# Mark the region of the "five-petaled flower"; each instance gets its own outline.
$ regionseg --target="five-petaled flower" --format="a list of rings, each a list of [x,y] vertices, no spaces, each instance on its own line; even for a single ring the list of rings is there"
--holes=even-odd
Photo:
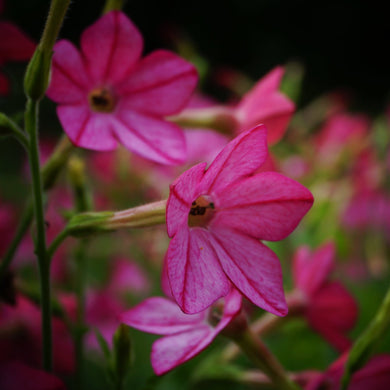
[[[170,194],[167,205],[167,223],[168,235],[172,237],[166,257],[167,273],[173,297],[185,313],[195,313],[203,310],[219,298],[227,295],[233,285],[253,303],[277,315],[286,315],[287,309],[283,290],[281,268],[277,255],[258,240],[276,241],[283,239],[293,231],[313,203],[313,197],[307,189],[295,181],[275,172],[254,173],[264,162],[267,156],[267,136],[265,127],[260,125],[239,135],[225,147],[206,170],[206,163],[198,164],[182,174],[170,187]]]
[[[182,163],[186,157],[185,139],[182,131],[176,124],[166,121],[164,117],[178,113],[187,103],[197,82],[197,72],[191,64],[174,54],[164,50],[158,50],[141,59],[143,40],[138,30],[122,12],[112,10],[84,31],[81,37],[81,53],[68,41],[62,40],[55,44],[51,82],[47,95],[58,104],[57,113],[64,130],[75,145],[94,150],[112,150],[116,148],[118,141],[130,150],[144,157],[163,164],[172,165]]]
[[[153,343],[151,358],[152,366],[157,375],[161,375],[194,357],[206,348],[240,311],[241,307],[241,296],[234,288],[227,297],[208,309],[196,314],[189,315],[182,312],[175,302],[169,299],[161,297],[150,297],[135,307],[120,315],[121,322],[142,331],[166,336]]]
[[[357,305],[354,299],[351,295],[341,283],[337,281],[331,281],[329,277],[334,268],[335,248],[333,243],[327,243],[312,253],[309,248],[305,246],[298,249],[294,257],[293,264],[293,277],[296,287],[303,295],[303,313],[307,320],[310,327],[317,331],[330,343],[338,350],[343,353],[352,344],[346,334],[356,323],[358,311]]]

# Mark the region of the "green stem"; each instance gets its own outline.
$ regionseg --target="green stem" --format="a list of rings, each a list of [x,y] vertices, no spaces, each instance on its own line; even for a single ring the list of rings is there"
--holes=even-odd
[[[278,390],[298,390],[299,388],[295,383],[290,380],[283,367],[262,341],[248,328],[232,338],[239,345],[242,350],[254,364],[270,378]]]
[[[5,273],[11,263],[17,249],[27,230],[30,225],[31,221],[33,217],[33,206],[30,201],[23,214],[14,237],[4,256],[2,261],[0,265],[0,281],[5,274]]]
[[[86,329],[85,318],[86,303],[85,296],[85,283],[87,266],[86,257],[86,240],[82,239],[79,243],[75,253],[75,258],[77,270],[76,273],[75,287],[77,299],[77,306],[75,330],[74,337],[76,361],[76,370],[75,377],[76,389],[83,389],[84,357],[84,338]]]
[[[25,115],[25,128],[30,137],[29,159],[32,179],[34,213],[36,222],[36,233],[35,252],[37,256],[40,279],[42,318],[43,361],[43,366],[46,371],[52,372],[52,337],[51,314],[50,285],[50,268],[46,251],[46,238],[44,214],[43,201],[43,191],[39,161],[38,134],[37,128],[38,118],[39,103],[28,98]]]
[[[51,260],[55,252],[60,245],[68,236],[69,235],[67,230],[65,229],[64,229],[54,238],[47,250],[47,257],[49,262],[51,262]]]
[[[49,13],[45,26],[39,45],[42,49],[48,53],[51,53],[59,32],[65,15],[70,2],[70,0],[52,0],[50,8]]]
[[[0,114],[0,135],[5,132],[6,134],[3,135],[13,135],[22,145],[26,150],[28,150],[29,142],[29,140],[27,136],[21,128],[13,121],[7,116],[5,114],[1,113]]]
[[[103,12],[103,14],[107,13],[113,10],[121,10],[123,7],[125,0],[107,0],[104,7]]]

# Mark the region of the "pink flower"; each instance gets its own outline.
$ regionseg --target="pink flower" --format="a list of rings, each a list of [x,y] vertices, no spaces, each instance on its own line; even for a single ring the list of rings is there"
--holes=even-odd
[[[35,49],[35,43],[22,31],[15,25],[6,21],[0,21],[0,66],[9,61],[21,61],[28,60],[32,55]],[[0,96],[8,94],[9,90],[9,82],[5,75],[0,72]],[[0,14],[3,10],[3,1],[0,5]]]
[[[225,147],[206,170],[206,163],[198,164],[182,174],[171,186],[167,206],[167,230],[171,240],[166,257],[167,272],[173,296],[183,311],[190,314],[202,311],[219,298],[227,295],[233,285],[245,296],[255,304],[275,314],[286,315],[287,309],[283,290],[281,268],[277,257],[271,250],[258,240],[280,241],[292,232],[313,203],[313,198],[310,192],[298,183],[275,172],[265,172],[253,174],[267,158],[267,136],[265,127],[261,125],[238,136]]]
[[[61,380],[55,376],[46,372],[32,368],[18,361],[13,360],[0,364],[0,388],[3,390],[16,390],[20,389],[27,390],[66,390],[65,386]]]
[[[319,333],[338,350],[341,352],[350,347],[351,343],[345,333],[352,329],[356,322],[357,318],[357,306],[354,299],[341,283],[329,280],[329,276],[334,267],[334,263],[335,249],[333,243],[329,243],[322,246],[313,253],[306,247],[299,248],[294,257],[293,266],[293,278],[297,289],[304,294],[304,314],[310,326]]]
[[[163,117],[178,113],[186,104],[197,82],[196,70],[191,64],[170,52],[162,50],[156,51],[141,59],[143,40],[138,30],[122,12],[113,11],[103,16],[91,26],[85,30],[81,37],[81,53],[68,41],[62,40],[55,45],[53,61],[52,78],[47,95],[58,104],[57,113],[65,131],[75,145],[90,149],[105,151],[115,149],[119,140],[128,149],[151,160],[168,165],[173,165],[183,162],[186,156],[185,140],[182,130],[175,124],[165,121]]]
[[[371,358],[364,367],[357,371],[352,376],[351,381],[348,387],[348,390],[387,389],[390,382],[390,355],[382,354]],[[320,374],[305,387],[305,390],[339,390],[344,369],[344,368],[348,355],[346,352],[336,361],[332,364],[324,374]]]
[[[294,112],[295,106],[292,101],[279,91],[280,82],[284,74],[284,69],[280,66],[275,68],[266,75],[247,93],[244,96],[239,104],[235,109],[235,115],[239,125],[238,131],[245,131],[261,123],[267,127],[268,133],[268,143],[271,145],[276,143],[281,139]]]
[[[223,305],[223,313],[221,306],[217,305],[209,309],[193,315],[184,314],[176,304],[169,299],[161,297],[148,298],[140,304],[120,316],[120,320],[126,324],[142,331],[166,336],[153,343],[151,357],[152,367],[157,375],[161,375],[192,358],[205,349],[239,312],[241,307],[241,295],[233,290],[226,298]]]

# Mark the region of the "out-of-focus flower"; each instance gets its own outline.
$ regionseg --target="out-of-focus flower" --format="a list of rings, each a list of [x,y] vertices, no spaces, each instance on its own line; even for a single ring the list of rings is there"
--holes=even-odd
[[[300,247],[295,254],[293,262],[293,277],[296,289],[303,294],[302,303],[303,313],[307,320],[310,327],[318,332],[331,344],[338,350],[342,352],[349,347],[351,343],[346,334],[355,325],[357,317],[357,305],[354,299],[341,283],[334,281],[330,281],[329,277],[334,267],[334,263],[335,249],[333,243],[329,243],[322,246],[312,253],[308,247]]]
[[[256,125],[263,124],[267,127],[268,133],[268,144],[272,145],[276,143],[281,139],[294,112],[295,106],[292,101],[279,91],[280,84],[284,73],[284,68],[279,66],[272,70],[259,81],[249,92],[245,94],[241,101],[235,109],[235,116],[238,122],[238,131],[241,132],[247,130]]]
[[[280,263],[274,252],[258,240],[280,241],[292,232],[313,203],[313,197],[307,189],[298,183],[277,173],[271,172],[253,173],[265,162],[267,155],[267,137],[265,127],[261,125],[238,136],[225,147],[206,170],[206,163],[199,164],[185,172],[171,185],[167,208],[167,230],[171,240],[166,257],[168,277],[173,296],[183,311],[190,314],[202,311],[219,298],[227,295],[233,285],[254,304],[277,315],[285,315],[287,310],[283,289]]]
[[[390,382],[390,355],[383,354],[375,356],[362,368],[355,372],[352,376],[351,381],[348,387],[348,390],[387,389]],[[348,354],[345,353],[329,367],[326,373],[320,374],[310,382],[305,388],[305,390],[339,390],[344,369]]]
[[[35,49],[35,43],[22,31],[18,27],[12,23],[7,21],[0,21],[0,66],[11,61],[21,61],[28,60],[32,55]],[[9,84],[8,80],[4,74],[0,73],[0,96],[8,94],[9,90]],[[0,5],[0,14],[3,12],[3,1]]]
[[[118,11],[113,11],[106,14],[83,32],[81,39],[81,54],[70,42],[63,40],[57,43],[54,48],[52,79],[47,95],[58,104],[57,113],[65,131],[75,145],[93,150],[114,150],[119,140],[128,149],[150,160],[169,165],[175,165],[183,162],[186,157],[185,139],[182,131],[176,124],[163,120],[164,117],[178,113],[187,103],[197,82],[196,70],[191,64],[174,54],[163,50],[156,51],[141,59],[143,44],[142,36],[126,15]]]
[[[34,303],[20,295],[16,297],[16,306],[0,305],[0,333],[2,336],[0,339],[0,362],[5,362],[11,359],[19,360],[34,367],[41,367],[42,346],[41,323],[41,314],[39,309]],[[73,342],[70,334],[64,323],[58,318],[52,318],[53,336],[53,360],[55,372],[68,373],[74,371],[74,355]]]
[[[18,361],[13,360],[4,363],[0,363],[0,388],[3,390],[16,390],[20,389],[27,390],[66,390],[65,386],[59,378],[42,370],[38,370],[30,367]]]
[[[343,112],[330,116],[321,129],[315,140],[316,150],[316,157],[321,165],[327,166],[332,165],[340,161],[340,158],[345,157],[345,153],[349,153],[346,157],[351,158],[352,155],[357,155],[365,146],[365,139],[368,133],[370,123],[367,117],[363,115],[354,115]]]
[[[16,213],[13,206],[7,203],[4,203],[0,198],[0,238],[1,236],[0,243],[0,258],[3,256],[6,250],[12,239],[14,230],[16,225]]]
[[[177,366],[191,359],[205,349],[239,312],[241,307],[241,296],[236,290],[232,290],[230,294],[209,309],[196,314],[189,315],[182,312],[175,302],[163,297],[153,297],[147,299],[135,307],[121,314],[120,321],[128,325],[145,332],[166,336],[154,342],[151,354],[151,364],[156,374],[161,375],[171,370]]]

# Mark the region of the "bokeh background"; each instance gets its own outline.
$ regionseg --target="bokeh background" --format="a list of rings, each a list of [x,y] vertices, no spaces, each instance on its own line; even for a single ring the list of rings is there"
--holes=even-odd
[[[251,80],[258,80],[275,66],[295,62],[303,65],[304,73],[302,87],[297,104],[298,110],[328,91],[343,90],[351,99],[350,108],[374,117],[385,113],[390,101],[390,62],[389,55],[390,25],[384,2],[381,6],[365,0],[355,1],[342,0],[322,2],[270,0],[212,0],[189,1],[129,0],[123,8],[144,35],[146,54],[156,48],[178,49],[178,44],[185,42],[184,50],[197,59],[204,75],[203,90],[223,101],[229,98],[228,91],[216,82],[219,73],[227,69],[239,71]],[[284,364],[293,370],[314,366],[323,369],[337,355],[329,346],[300,323],[293,323],[267,341]],[[153,338],[134,331],[138,349],[135,369],[140,375],[133,375],[130,380],[134,388],[183,389],[183,383],[204,358],[202,355],[161,380],[153,377],[145,384],[145,378],[152,375],[150,366],[145,366]],[[25,160],[23,151],[12,139],[0,142],[0,192],[7,198],[24,199],[28,187],[18,175]],[[49,0],[8,0],[2,18],[11,20],[38,42],[41,34],[49,5]],[[103,0],[73,0],[60,35],[78,45],[81,32],[98,18],[104,5]],[[388,283],[384,280],[374,280],[367,283],[363,289],[358,286],[349,286],[360,305],[361,315],[352,337],[361,332],[378,307]],[[25,64],[5,64],[4,71],[12,82],[11,96],[0,98],[0,110],[15,115],[22,115],[24,101],[22,81]],[[61,133],[53,103],[45,99],[42,104],[41,131],[55,138]],[[89,363],[89,385],[91,389],[105,388],[104,374],[96,363]],[[223,380],[206,385],[204,389],[245,388],[240,386],[230,387]],[[383,342],[383,349],[389,351],[389,338]],[[318,346],[313,357],[313,342]],[[244,358],[242,364],[250,365]]]

